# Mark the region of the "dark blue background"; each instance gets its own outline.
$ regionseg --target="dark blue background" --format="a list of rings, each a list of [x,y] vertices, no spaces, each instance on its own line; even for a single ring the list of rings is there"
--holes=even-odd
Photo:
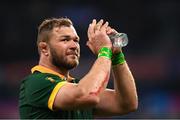
[[[126,115],[115,117],[113,118],[180,118],[180,99],[179,88],[180,84],[179,80],[180,76],[180,29],[180,1],[170,0],[160,0],[152,1],[135,0],[137,1],[130,0],[88,1],[72,0],[56,1],[41,1],[33,0],[28,2],[6,2],[0,2],[0,49],[0,107],[1,105],[0,114],[0,118],[19,118],[18,113],[18,96],[20,80],[28,74],[30,73],[30,68],[37,64],[38,64],[38,54],[36,46],[37,26],[46,18],[57,17],[61,16],[70,18],[74,23],[74,25],[81,39],[80,46],[81,44],[81,57],[79,66],[71,71],[72,76],[81,78],[87,73],[96,58],[85,45],[87,40],[87,27],[94,17],[98,20],[103,19],[109,21],[110,25],[120,32],[128,33],[129,42],[128,46],[123,49],[125,55],[136,81],[139,100],[139,107],[136,112]],[[108,86],[112,88],[112,79]]]

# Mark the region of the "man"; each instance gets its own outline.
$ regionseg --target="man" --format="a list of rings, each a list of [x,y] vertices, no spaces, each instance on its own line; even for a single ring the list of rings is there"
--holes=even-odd
[[[88,38],[87,45],[94,54],[98,56],[92,67],[86,75],[80,80],[70,77],[69,70],[79,65],[80,49],[79,43],[80,41],[75,29],[70,19],[66,18],[53,18],[43,21],[39,27],[38,32],[37,45],[40,56],[39,65],[32,68],[32,74],[24,79],[21,84],[19,102],[20,118],[36,119],[41,118],[50,118],[54,119],[61,118],[91,118],[101,116],[113,116],[128,113],[137,109],[137,94],[134,79],[129,69],[124,57],[121,49],[114,48],[108,36],[117,32],[109,26],[108,23],[101,20],[98,23],[94,18],[88,29]],[[106,88],[109,79],[111,68],[114,76],[114,90]]]

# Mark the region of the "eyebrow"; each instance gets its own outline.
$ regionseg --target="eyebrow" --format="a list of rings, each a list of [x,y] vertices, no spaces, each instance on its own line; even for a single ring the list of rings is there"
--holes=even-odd
[[[68,35],[62,35],[61,38],[63,37],[64,38],[71,39],[69,38],[74,38],[80,40],[79,36],[73,37],[72,37]]]

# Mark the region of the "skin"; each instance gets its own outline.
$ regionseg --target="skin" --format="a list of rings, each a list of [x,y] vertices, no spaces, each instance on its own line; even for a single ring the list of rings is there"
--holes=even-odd
[[[54,109],[62,109],[66,110],[84,108],[88,107],[95,108],[94,116],[108,116],[124,114],[133,111],[137,109],[137,96],[135,84],[134,79],[128,67],[127,62],[121,65],[111,66],[111,60],[104,57],[99,57],[94,63],[92,67],[86,75],[82,78],[78,84],[70,83],[65,84],[59,91],[56,96],[53,106]],[[79,38],[73,26],[68,27],[66,26],[60,26],[62,27],[53,28],[51,37],[48,43],[44,42],[39,42],[40,54],[40,58],[39,65],[47,67],[67,77],[67,81],[71,81],[68,78],[69,74],[69,70],[77,66],[79,62],[79,56],[80,51],[79,42]],[[108,22],[101,20],[98,22],[95,20],[93,20],[88,29],[88,36],[89,40],[87,41],[87,45],[94,54],[97,55],[100,48],[104,47],[108,47],[108,48],[113,50],[113,53],[117,53],[121,51],[121,49],[113,48],[110,40],[108,35],[117,31],[108,26]],[[107,84],[109,79],[111,68],[112,68],[114,79],[115,89],[106,89]],[[56,57],[56,62],[53,62]]]
[[[41,50],[40,59],[39,64],[50,68],[55,71],[62,74],[67,77],[68,77],[69,73],[68,69],[75,67],[79,64],[80,50],[79,41],[79,37],[76,32],[73,26],[69,27],[63,26],[61,28],[55,27],[52,32],[51,37],[48,43],[44,42],[40,42],[39,47]],[[54,57],[55,60],[55,57],[58,61],[60,65],[59,66],[55,65],[52,62]],[[65,64],[71,66],[73,66],[67,69],[63,64]],[[54,56],[52,54],[53,52]]]

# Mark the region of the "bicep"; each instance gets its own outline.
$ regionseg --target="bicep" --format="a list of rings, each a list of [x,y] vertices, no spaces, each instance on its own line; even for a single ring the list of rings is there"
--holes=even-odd
[[[110,116],[124,114],[125,112],[125,110],[123,108],[123,106],[122,108],[120,103],[122,102],[118,99],[117,100],[117,96],[114,90],[110,89],[106,89],[100,96],[100,101],[95,108],[94,113],[95,116]]]
[[[69,109],[67,110],[72,109],[83,108],[93,106],[96,104],[98,99],[97,96],[93,95],[90,95],[86,93],[80,88],[79,89],[78,84],[72,83],[66,83],[65,85],[60,88],[56,95],[55,100],[54,98],[53,108],[58,109],[66,109],[64,110]]]

